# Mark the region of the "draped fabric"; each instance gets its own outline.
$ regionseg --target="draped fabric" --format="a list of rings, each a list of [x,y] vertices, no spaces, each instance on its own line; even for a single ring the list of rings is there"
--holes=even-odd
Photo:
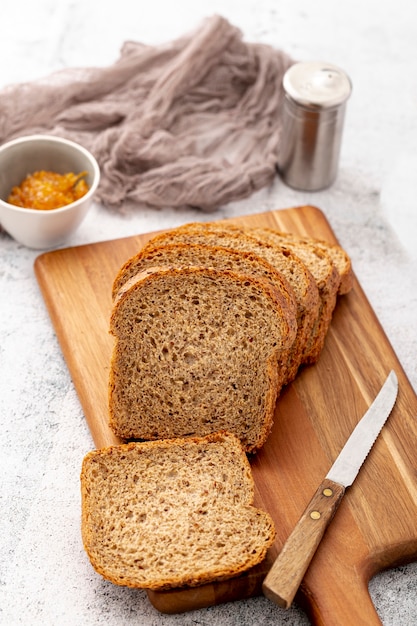
[[[38,133],[58,135],[79,142],[92,152],[100,165],[102,177],[97,195],[104,205],[119,209],[126,201],[159,208],[192,206],[212,210],[231,201],[241,199],[270,184],[274,178],[281,131],[280,114],[283,75],[292,62],[286,54],[268,45],[244,42],[241,31],[223,18],[216,15],[206,19],[196,31],[164,45],[151,46],[136,42],[124,42],[118,59],[112,66],[100,68],[67,68],[40,80],[6,87],[0,93],[0,143],[24,135]]]

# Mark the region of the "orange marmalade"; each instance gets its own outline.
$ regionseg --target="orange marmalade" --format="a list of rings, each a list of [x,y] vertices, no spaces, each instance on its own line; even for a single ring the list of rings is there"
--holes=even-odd
[[[13,187],[7,201],[9,203],[19,207],[26,208],[44,210],[50,210],[60,208],[69,204],[77,200],[86,194],[89,188],[84,178],[88,172],[82,172],[78,174],[71,173],[61,174],[49,171],[41,170],[27,176],[19,186]]]

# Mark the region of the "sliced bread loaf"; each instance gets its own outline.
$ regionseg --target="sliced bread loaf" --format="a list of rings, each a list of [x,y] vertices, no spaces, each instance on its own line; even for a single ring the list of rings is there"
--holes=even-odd
[[[317,361],[323,348],[328,329],[332,318],[341,281],[341,276],[328,251],[319,246],[312,240],[303,240],[290,234],[284,233],[270,229],[254,228],[256,229],[248,229],[249,234],[264,240],[274,245],[282,246],[290,250],[300,258],[313,275],[319,291],[320,301],[319,314],[311,336],[310,342],[307,344],[308,348],[307,363],[313,363]]]
[[[311,273],[302,261],[293,253],[289,250],[249,236],[237,229],[222,228],[220,223],[213,223],[195,223],[187,224],[163,233],[154,237],[143,250],[144,255],[150,249],[154,249],[175,243],[195,244],[219,246],[255,254],[265,260],[284,276],[292,288],[296,299],[297,309],[297,336],[293,347],[291,359],[287,362],[287,375],[286,384],[294,379],[300,363],[307,362],[309,350],[305,345],[310,341],[313,327],[316,323],[319,314],[320,300],[317,285]],[[113,292],[117,291],[121,284],[136,272],[141,253],[126,262],[116,278],[113,288]]]
[[[273,521],[268,514],[253,507],[254,487],[249,463],[237,438],[227,433],[217,433],[206,437],[120,445],[90,452],[84,459],[81,474],[82,512],[82,535],[85,549],[95,570],[114,584],[158,590],[184,586],[193,586],[236,576],[262,561],[275,536]]]
[[[339,274],[340,280],[338,290],[338,294],[341,295],[347,294],[352,288],[353,284],[353,274],[351,260],[349,256],[341,246],[335,244],[331,244],[325,241],[306,237],[298,237],[299,242],[315,246],[316,248],[320,249],[330,256],[331,259]]]
[[[338,271],[340,278],[340,282],[338,292],[340,296],[347,293],[352,289],[353,283],[353,274],[351,260],[348,254],[340,245],[327,242],[327,241],[303,235],[297,235],[269,228],[263,228],[263,232],[271,232],[293,240],[299,242],[314,246],[321,249],[329,255]]]
[[[209,267],[224,270],[231,270],[238,273],[262,278],[270,282],[273,286],[283,297],[281,306],[288,307],[291,316],[297,315],[297,304],[293,289],[282,273],[277,271],[271,264],[253,252],[203,244],[183,243],[182,242],[153,247],[149,244],[129,262],[129,272],[124,268],[119,274],[115,281],[114,293],[117,293],[129,274],[140,272],[149,267],[161,266],[184,267],[190,266]],[[297,370],[300,364],[300,352],[296,341],[285,354],[283,353],[280,360],[283,365],[286,383],[291,369]]]
[[[254,452],[263,445],[271,429],[276,400],[283,383],[280,357],[292,346],[297,330],[295,315],[290,315],[283,297],[268,281],[230,271],[209,268],[188,267],[184,268],[150,268],[130,279],[121,289],[114,303],[110,329],[116,340],[110,370],[109,393],[110,427],[123,439],[157,439],[206,434],[226,429],[238,436],[247,452]]]
[[[226,221],[204,223],[190,223],[162,234],[153,239],[153,245],[161,244],[180,239],[186,241],[203,241],[208,238],[218,242],[229,241],[230,246],[263,245],[267,244],[275,250],[280,250],[281,254],[292,252],[310,273],[314,280],[319,297],[318,311],[308,330],[303,362],[311,364],[317,361],[322,350],[335,305],[340,281],[340,275],[329,254],[311,242],[303,242],[294,236],[285,234],[269,229],[243,227]],[[253,243],[248,244],[248,240]]]

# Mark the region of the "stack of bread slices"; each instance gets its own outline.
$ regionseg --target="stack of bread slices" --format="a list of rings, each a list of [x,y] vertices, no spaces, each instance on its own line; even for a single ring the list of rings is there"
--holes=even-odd
[[[323,347],[338,294],[346,293],[352,286],[352,272],[349,258],[341,247],[265,229],[248,229],[225,222],[188,224],[156,236],[120,269],[113,286],[114,305],[111,320],[111,333],[116,337],[111,368],[109,402],[111,428],[123,439],[137,438],[149,440],[180,436],[199,436],[225,429],[237,435],[247,452],[256,452],[264,443],[270,431],[276,400],[283,386],[291,382],[302,365],[316,362]]]
[[[354,281],[349,257],[340,246],[263,228],[247,228],[226,222],[192,223],[157,235],[121,268],[113,283],[113,305],[110,328],[115,340],[110,370],[109,393],[110,427],[122,440],[143,440],[89,453],[84,461],[82,477],[84,545],[96,570],[117,584],[162,589],[234,576],[262,560],[275,535],[270,517],[253,506],[253,486],[245,453],[255,453],[263,446],[271,430],[276,402],[283,387],[293,381],[301,366],[314,364],[320,356],[338,296],[349,292]]]

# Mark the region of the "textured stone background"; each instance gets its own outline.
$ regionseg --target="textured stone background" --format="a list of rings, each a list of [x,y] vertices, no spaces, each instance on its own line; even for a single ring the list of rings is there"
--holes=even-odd
[[[223,0],[131,1],[67,0],[15,0],[2,7],[2,34],[0,38],[0,86],[35,79],[62,67],[106,65],[116,60],[122,42],[129,39],[152,43],[163,43],[195,28],[205,16],[218,12],[242,29],[247,40],[267,42],[301,60],[325,60],[340,65],[351,75],[354,91],[348,105],[339,177],[331,189],[317,193],[293,192],[277,179],[273,187],[207,216],[199,212],[132,210],[121,216],[96,206],[67,245],[75,245],[173,226],[191,220],[230,216],[311,203],[323,209],[339,239],[351,255],[356,273],[413,385],[417,389],[417,269],[417,148],[417,40],[415,34],[417,6],[412,0],[383,3],[378,0],[339,2],[332,0]],[[162,616],[152,608],[145,593],[118,588],[104,581],[93,571],[81,546],[80,527],[79,469],[82,459],[93,443],[33,273],[33,262],[38,253],[23,247],[2,233],[0,237],[0,436],[1,500],[0,621],[5,624],[97,626],[153,625],[306,625],[309,621],[296,606],[286,613],[262,597],[178,616]],[[411,626],[417,623],[417,566],[413,564],[383,573],[371,581],[370,590],[383,624]]]

